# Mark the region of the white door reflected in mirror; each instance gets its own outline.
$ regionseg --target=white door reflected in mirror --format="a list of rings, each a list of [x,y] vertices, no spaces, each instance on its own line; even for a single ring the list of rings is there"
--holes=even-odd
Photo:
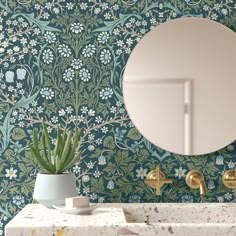
[[[149,140],[159,147],[175,153],[189,155],[197,155],[209,153],[221,149],[235,140],[236,128],[236,75],[235,71],[236,61],[236,34],[228,28],[218,23],[203,18],[182,18],[159,25],[141,39],[133,51],[128,61],[123,78],[123,92],[126,107],[130,117],[138,130]]]

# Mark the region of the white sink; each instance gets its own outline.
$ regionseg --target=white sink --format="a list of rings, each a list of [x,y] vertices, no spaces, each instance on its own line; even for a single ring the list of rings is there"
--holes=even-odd
[[[145,203],[143,204],[124,204],[122,206],[128,227],[125,228],[131,231],[127,233],[131,235],[159,236],[166,236],[170,235],[175,236],[227,236],[236,236],[236,203],[226,203],[222,204],[218,203],[195,203],[193,204],[189,203],[185,204],[175,203]]]
[[[127,222],[130,223],[145,223],[149,217],[149,223],[152,224],[168,223],[175,224],[231,224],[236,226],[236,204],[224,203],[226,204],[212,203],[201,203],[189,204],[166,203],[162,204],[156,203],[146,203],[144,204],[132,204],[124,205],[123,208]]]

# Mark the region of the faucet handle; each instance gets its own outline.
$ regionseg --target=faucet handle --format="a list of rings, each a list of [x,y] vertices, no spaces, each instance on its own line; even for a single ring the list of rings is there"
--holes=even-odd
[[[191,170],[191,172],[190,170],[186,176],[186,182],[189,187],[194,189],[198,189],[199,187],[200,191],[200,195],[206,195],[207,190],[203,174],[200,171],[196,170]]]
[[[227,170],[222,177],[222,181],[224,185],[228,188],[232,189],[236,189],[236,170]]]
[[[165,174],[160,170],[160,166],[157,166],[155,170],[152,170],[152,171],[148,173],[147,177],[144,182],[152,188],[156,189],[156,195],[161,195],[161,187],[165,184],[171,184],[174,182],[170,179],[166,179]]]

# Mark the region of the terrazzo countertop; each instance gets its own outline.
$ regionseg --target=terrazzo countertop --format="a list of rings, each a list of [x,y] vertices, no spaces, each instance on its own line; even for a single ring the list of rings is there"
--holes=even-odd
[[[125,235],[132,236],[136,235],[145,236],[166,236],[170,235],[179,236],[212,236],[236,236],[236,204],[221,204],[217,203],[187,204],[150,203],[138,204],[115,204],[102,204],[93,211],[92,215],[72,215],[63,213],[57,210],[45,208],[44,206],[37,204],[32,204],[28,205],[6,225],[5,232],[7,236],[118,236]]]

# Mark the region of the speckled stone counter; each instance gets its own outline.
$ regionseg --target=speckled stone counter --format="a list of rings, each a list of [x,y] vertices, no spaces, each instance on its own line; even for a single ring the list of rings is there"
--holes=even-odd
[[[222,204],[217,203],[189,204],[146,203],[144,204],[103,204],[93,211],[92,215],[73,215],[62,213],[57,210],[45,208],[44,206],[36,204],[27,205],[12,221],[7,224],[6,229],[6,236],[104,236],[134,235],[147,236],[166,236],[170,235],[179,236],[212,236],[236,236],[236,203]]]

